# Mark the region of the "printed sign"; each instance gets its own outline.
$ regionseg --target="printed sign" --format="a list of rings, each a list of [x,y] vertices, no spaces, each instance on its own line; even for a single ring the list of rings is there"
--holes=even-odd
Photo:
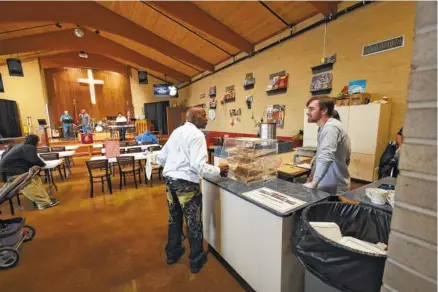
[[[242,195],[264,205],[281,213],[285,213],[305,204],[307,203],[300,200],[286,195],[273,190],[268,188],[260,188],[246,193],[242,193]]]

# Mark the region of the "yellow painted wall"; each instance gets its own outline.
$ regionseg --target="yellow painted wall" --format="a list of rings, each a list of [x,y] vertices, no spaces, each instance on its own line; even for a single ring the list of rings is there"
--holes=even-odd
[[[276,131],[278,136],[294,136],[303,126],[303,110],[310,95],[311,71],[310,67],[318,65],[323,55],[323,48],[325,27],[322,25],[248,59],[193,84],[180,91],[180,99],[185,98],[188,105],[208,103],[209,98],[200,99],[200,93],[207,93],[210,86],[217,85],[217,99],[223,98],[226,86],[235,85],[236,91],[236,102],[223,105],[218,104],[215,121],[209,121],[208,130],[250,133],[256,134],[256,128],[251,118],[253,112],[258,121],[268,104],[286,104],[285,127]],[[339,92],[350,80],[366,79],[368,92],[376,99],[387,95],[392,103],[390,139],[394,139],[397,131],[402,126],[406,104],[408,80],[410,69],[414,24],[415,2],[376,2],[352,12],[329,23],[327,29],[325,55],[337,54],[337,60],[333,70],[333,93]],[[362,46],[401,35],[405,35],[405,47],[362,58]],[[287,94],[267,96],[265,90],[269,82],[269,74],[285,70],[289,73],[289,87]],[[256,79],[255,89],[246,91],[241,87],[247,72],[253,72]],[[242,122],[230,127],[229,109],[242,109]],[[254,95],[253,110],[248,110],[245,101],[247,95]]]
[[[158,102],[165,101],[169,100],[171,105],[178,103],[178,98],[158,98],[154,97],[153,90],[153,84],[160,84],[164,83],[164,82],[155,78],[148,74],[148,84],[139,84],[138,77],[138,71],[134,69],[131,69],[131,75],[130,80],[132,97],[132,101],[134,108],[135,117],[139,116],[144,115],[144,103]]]
[[[4,99],[13,100],[17,102],[22,122],[22,126],[26,124],[26,117],[31,116],[34,132],[37,128],[38,124],[37,119],[48,119],[46,115],[45,104],[45,99],[40,67],[37,59],[29,61],[23,61],[22,64],[24,75],[24,77],[15,77],[9,76],[7,65],[0,66],[0,72],[2,76],[5,92],[0,94],[0,99]]]

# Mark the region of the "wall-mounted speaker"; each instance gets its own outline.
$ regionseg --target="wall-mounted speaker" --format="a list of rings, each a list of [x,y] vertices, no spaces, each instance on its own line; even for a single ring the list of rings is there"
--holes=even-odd
[[[7,59],[7,64],[10,76],[18,76],[22,77],[24,76],[22,66],[21,61],[17,59]]]
[[[148,77],[147,72],[143,71],[138,71],[138,74],[139,84],[148,84]]]
[[[4,88],[1,74],[0,72],[0,92],[4,92]]]

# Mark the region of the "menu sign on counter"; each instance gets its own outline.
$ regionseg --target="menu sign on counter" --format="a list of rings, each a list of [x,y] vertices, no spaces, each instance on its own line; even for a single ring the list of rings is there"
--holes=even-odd
[[[243,193],[242,195],[264,205],[281,213],[285,213],[305,204],[306,202],[291,197],[268,188],[262,188]]]

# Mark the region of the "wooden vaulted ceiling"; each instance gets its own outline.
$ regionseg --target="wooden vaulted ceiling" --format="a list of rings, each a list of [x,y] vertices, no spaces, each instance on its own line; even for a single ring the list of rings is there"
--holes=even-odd
[[[203,1],[114,1],[96,2],[92,1],[74,2],[50,2],[24,1],[10,2],[0,1],[0,64],[4,64],[6,59],[11,57],[26,58],[40,58],[43,68],[50,68],[58,66],[87,67],[118,71],[126,65],[139,69],[145,70],[158,77],[173,82],[189,81],[191,77],[205,71],[213,71],[215,65],[241,52],[251,53],[257,44],[315,15],[336,13],[338,2],[318,1],[252,1],[221,1],[217,2]],[[84,38],[77,38],[72,31],[79,25],[85,33]],[[88,59],[82,59],[77,54],[82,50],[90,54]]]

